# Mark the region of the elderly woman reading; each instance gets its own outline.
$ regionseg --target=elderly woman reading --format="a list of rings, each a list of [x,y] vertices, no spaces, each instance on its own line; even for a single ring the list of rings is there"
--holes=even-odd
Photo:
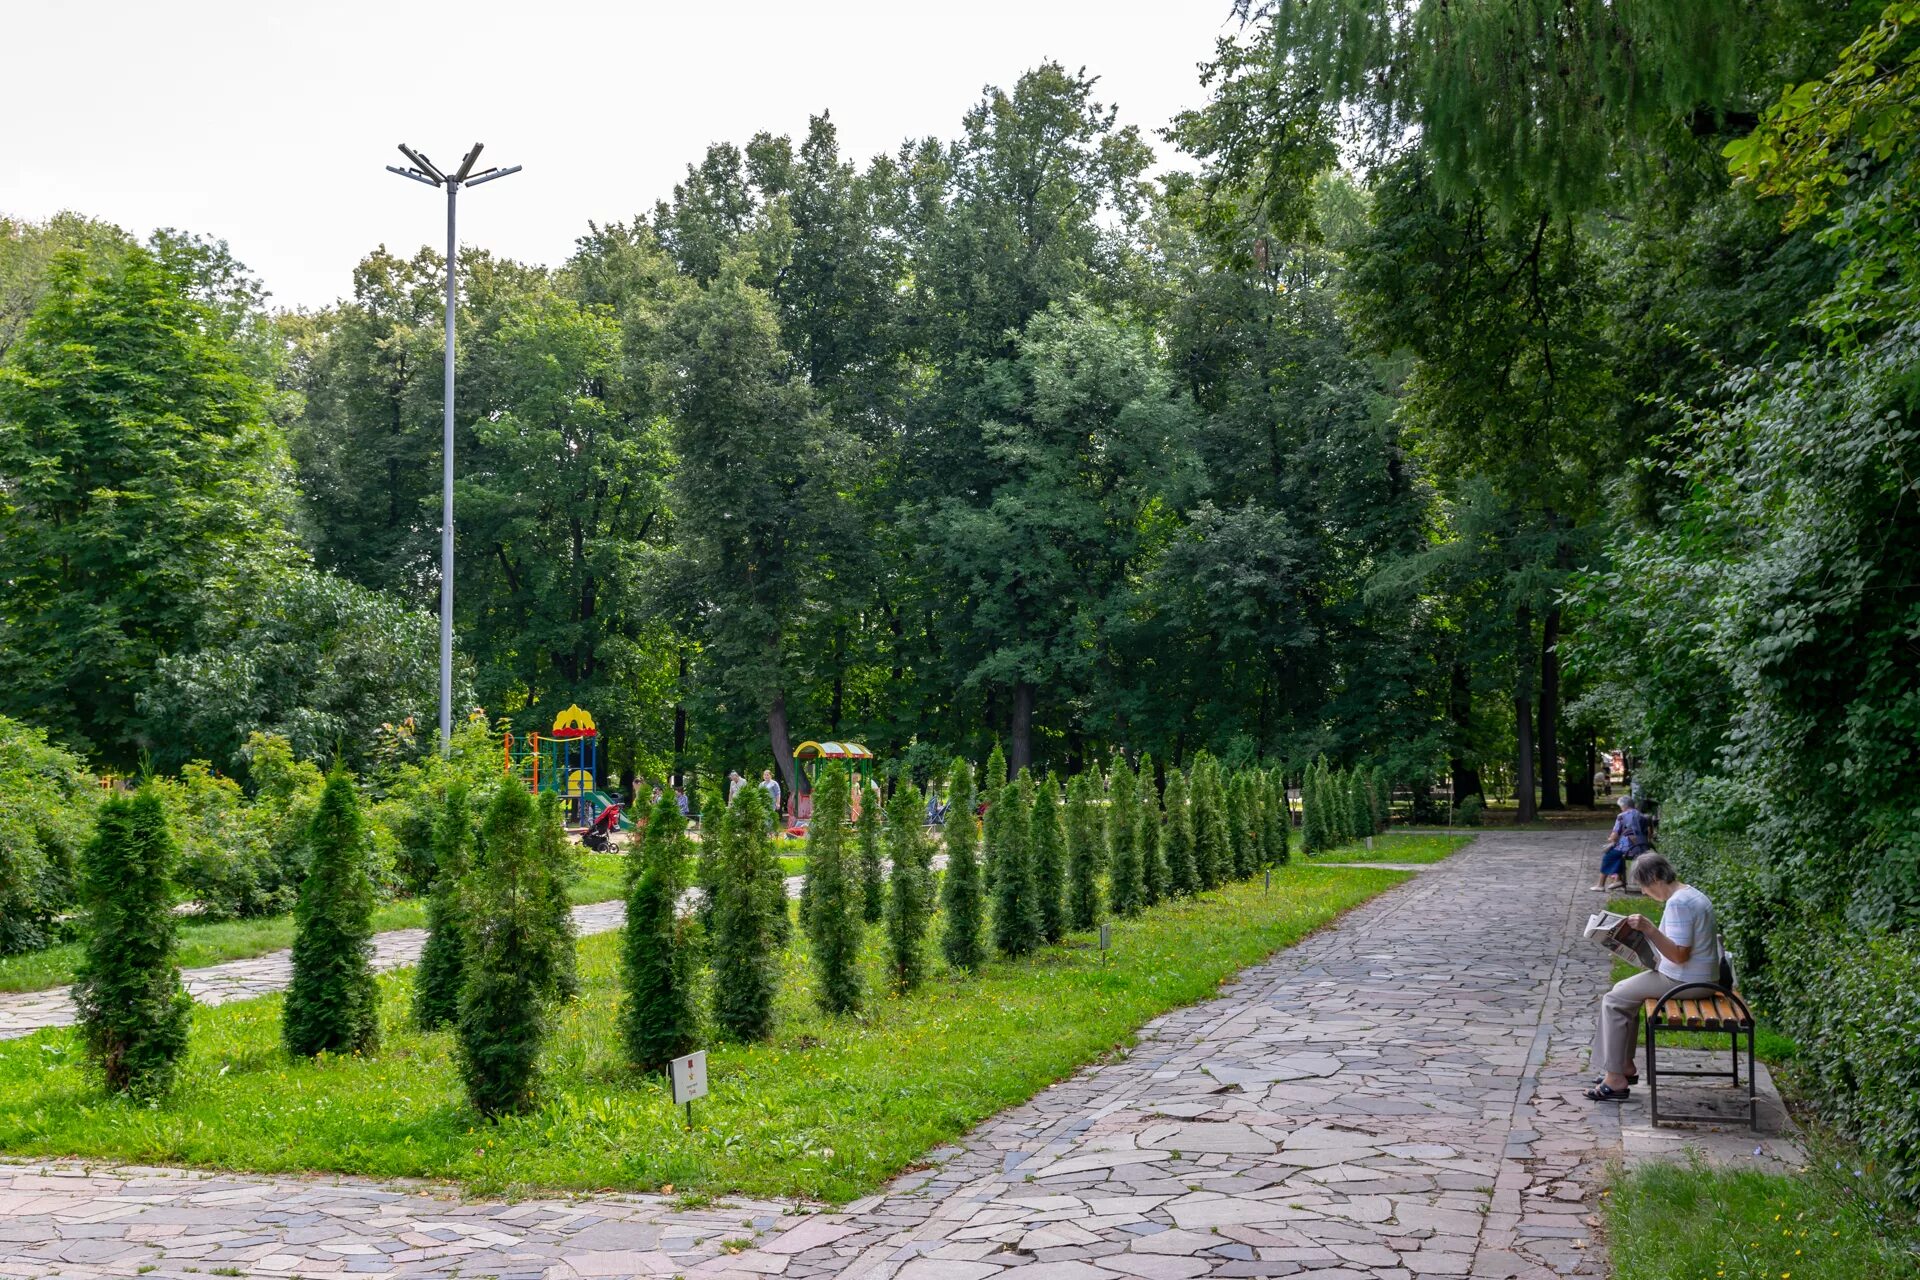
[[[1719,978],[1718,936],[1713,906],[1702,891],[1680,882],[1672,865],[1658,854],[1646,854],[1635,861],[1632,872],[1634,881],[1648,896],[1665,904],[1661,923],[1657,926],[1639,914],[1627,917],[1628,924],[1646,937],[1659,957],[1656,969],[1637,973],[1615,984],[1602,1000],[1591,1063],[1602,1072],[1585,1096],[1596,1101],[1621,1101],[1629,1096],[1629,1085],[1638,1081],[1634,1063],[1642,1004],[1687,983],[1712,983]]]

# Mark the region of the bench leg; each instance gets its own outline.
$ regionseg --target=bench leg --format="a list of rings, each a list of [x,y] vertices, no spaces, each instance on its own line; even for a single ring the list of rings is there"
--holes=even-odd
[[[1650,1095],[1650,1122],[1657,1127],[1659,1121],[1658,1080],[1655,1027],[1652,1018],[1643,1018],[1645,1033],[1647,1076]]]
[[[1751,1026],[1747,1029],[1748,1049],[1748,1065],[1749,1117],[1750,1128],[1754,1133],[1759,1133],[1757,1097],[1757,1076],[1755,1068],[1755,1042],[1757,1027]]]

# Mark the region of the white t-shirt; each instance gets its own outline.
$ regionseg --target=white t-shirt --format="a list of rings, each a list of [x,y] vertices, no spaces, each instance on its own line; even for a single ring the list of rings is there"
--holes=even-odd
[[[1662,954],[1657,968],[1662,975],[1679,982],[1717,982],[1719,975],[1718,937],[1713,906],[1705,894],[1691,886],[1684,886],[1667,901],[1658,928],[1675,944],[1693,948],[1689,959],[1683,963],[1675,963]]]

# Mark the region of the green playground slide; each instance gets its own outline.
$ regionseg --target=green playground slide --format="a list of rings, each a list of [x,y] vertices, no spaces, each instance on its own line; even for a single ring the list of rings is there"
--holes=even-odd
[[[603,791],[593,790],[585,793],[585,797],[590,803],[591,812],[598,813],[617,801]],[[632,830],[634,825],[628,810],[623,808],[617,823],[618,828],[622,830]]]

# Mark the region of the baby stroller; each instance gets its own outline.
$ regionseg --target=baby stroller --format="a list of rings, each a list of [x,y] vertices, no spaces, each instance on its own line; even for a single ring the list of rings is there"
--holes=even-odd
[[[617,827],[622,809],[621,805],[617,802],[609,804],[598,813],[582,834],[581,841],[585,847],[596,852],[607,852],[611,846],[611,837]]]

